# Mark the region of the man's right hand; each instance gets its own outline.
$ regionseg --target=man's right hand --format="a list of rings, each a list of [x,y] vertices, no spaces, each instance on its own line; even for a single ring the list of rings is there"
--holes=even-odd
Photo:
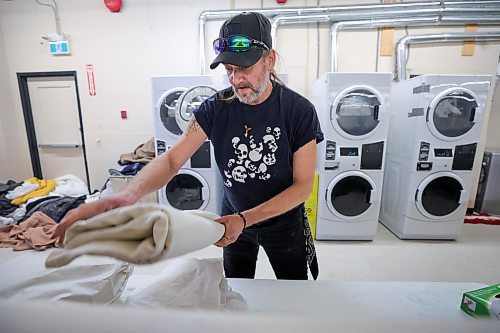
[[[69,211],[67,213],[57,226],[51,238],[56,239],[58,243],[62,244],[64,242],[65,232],[71,225],[80,220],[84,220],[105,212],[117,208],[133,204],[135,201],[125,194],[117,193],[104,198],[99,199],[90,203],[81,205],[76,208]]]

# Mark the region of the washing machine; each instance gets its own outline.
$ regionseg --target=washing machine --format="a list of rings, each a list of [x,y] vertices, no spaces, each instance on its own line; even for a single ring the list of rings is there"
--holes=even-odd
[[[474,158],[479,140],[484,109],[491,82],[491,76],[431,75],[424,75],[395,83],[392,88],[391,111],[381,209],[379,219],[389,230],[401,239],[456,239],[460,233],[466,211],[472,183]]]
[[[203,101],[228,85],[223,76],[205,76],[176,76],[152,77],[154,122],[155,130],[155,149],[157,156],[170,148],[184,132],[195,110]],[[222,193],[221,180],[215,161],[213,147],[208,139],[169,182],[169,183],[158,191],[158,198],[160,203],[183,210],[197,209],[209,211],[217,214],[220,213],[220,205]]]
[[[220,207],[222,195],[222,181],[213,157],[213,148],[210,142],[206,141],[202,145],[170,181],[158,191],[158,199],[159,203],[182,210],[190,210],[195,209],[208,211],[216,214],[220,214]],[[156,154],[160,155],[171,147],[165,140],[155,138],[155,144]]]
[[[200,105],[203,100],[220,90],[228,86],[227,80],[222,76],[216,76],[202,75],[200,76],[174,76],[152,77],[151,81],[152,85],[152,90],[155,137],[165,141],[171,146],[182,134],[191,116],[194,109]],[[179,102],[184,101],[184,103]]]
[[[319,176],[316,239],[321,240],[372,240],[376,235],[382,188],[384,159],[389,117],[389,103],[392,73],[326,73],[314,83],[312,91],[312,100],[316,108],[324,134],[324,141],[318,145],[318,158],[317,169]]]

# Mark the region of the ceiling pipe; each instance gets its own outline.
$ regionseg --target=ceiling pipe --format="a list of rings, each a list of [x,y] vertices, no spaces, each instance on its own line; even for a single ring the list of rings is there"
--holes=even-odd
[[[366,11],[347,13],[343,13],[327,14],[310,16],[302,15],[276,16],[271,21],[271,35],[273,42],[273,47],[276,48],[277,40],[276,36],[278,27],[282,25],[324,22],[360,21],[362,20],[385,19],[396,17],[406,17],[410,18],[425,17],[437,17],[442,10],[438,9],[401,10],[392,10],[388,8],[382,11]]]
[[[332,72],[338,72],[338,56],[339,52],[338,47],[338,35],[340,30],[351,29],[377,29],[383,27],[402,27],[411,26],[434,25],[459,25],[476,23],[477,24],[496,24],[500,23],[500,15],[496,16],[486,17],[446,17],[436,16],[432,17],[412,18],[385,19],[371,20],[344,21],[333,23],[330,30],[331,40],[331,55],[330,68]]]
[[[490,32],[460,33],[435,34],[423,35],[405,36],[398,41],[396,49],[397,53],[396,63],[397,69],[397,81],[406,80],[407,78],[407,60],[406,60],[409,44],[422,43],[449,42],[472,41],[496,41],[500,40],[500,31],[494,31]]]
[[[341,29],[374,29],[382,27],[396,27],[407,26],[430,25],[434,25],[439,23],[439,16],[435,16],[428,18],[413,18],[391,19],[369,20],[347,21],[333,23],[330,30],[331,40],[331,55],[330,68],[332,72],[338,72],[338,34]]]
[[[263,9],[220,10],[216,11],[203,11],[199,17],[199,44],[200,66],[201,74],[205,74],[206,70],[205,51],[205,40],[206,42],[205,28],[206,22],[212,20],[224,20],[245,11],[257,11],[268,17],[294,15],[302,15],[300,16],[329,14],[333,12],[340,16],[341,14],[346,20],[349,16],[353,19],[359,18],[360,11],[365,11],[367,16],[372,15],[377,11],[384,12],[394,7],[399,8],[405,8],[405,10],[409,10],[417,8],[432,8],[439,10],[441,1],[419,1],[421,2],[399,3],[377,4],[346,5],[326,7],[285,8]]]
[[[450,1],[442,1],[444,7],[455,8],[460,8],[473,6],[479,8],[486,8],[494,6],[500,6],[500,1],[498,0],[481,0],[459,1],[454,0]]]
[[[322,22],[326,21],[326,14],[329,21],[340,21],[366,19],[379,19],[405,15],[409,17],[422,16],[432,17],[434,15],[442,16],[448,10],[447,6],[453,11],[455,16],[460,16],[461,12],[465,17],[469,16],[472,10],[477,14],[481,13],[490,14],[497,12],[500,15],[500,0],[484,0],[482,1],[426,1],[403,3],[369,4],[355,5],[347,5],[327,7],[286,8],[272,9],[249,9],[233,10],[205,11],[200,14],[199,21],[199,45],[200,65],[201,73],[205,74],[206,69],[205,58],[205,26],[207,21],[226,19],[244,11],[257,11],[269,17],[272,17],[272,37],[275,44],[277,27],[281,24]]]

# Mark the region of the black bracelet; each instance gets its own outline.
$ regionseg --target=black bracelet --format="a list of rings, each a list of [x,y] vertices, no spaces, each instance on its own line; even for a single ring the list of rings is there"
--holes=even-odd
[[[246,218],[244,216],[241,212],[236,212],[236,214],[240,216],[242,218],[244,225],[243,229],[244,228],[246,228],[247,224]]]

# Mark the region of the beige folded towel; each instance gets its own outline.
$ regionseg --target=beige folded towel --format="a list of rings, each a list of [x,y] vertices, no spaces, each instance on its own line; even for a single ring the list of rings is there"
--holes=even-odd
[[[151,263],[165,259],[183,255],[201,249],[215,243],[223,236],[225,229],[223,225],[212,220],[218,216],[209,212],[199,211],[182,211],[174,208],[156,204],[144,203],[115,209],[101,214],[87,220],[79,221],[68,229],[65,236],[65,249],[53,251],[48,257],[45,263],[46,267],[59,267],[67,264],[77,257],[86,254],[110,256],[127,262],[139,264]]]

